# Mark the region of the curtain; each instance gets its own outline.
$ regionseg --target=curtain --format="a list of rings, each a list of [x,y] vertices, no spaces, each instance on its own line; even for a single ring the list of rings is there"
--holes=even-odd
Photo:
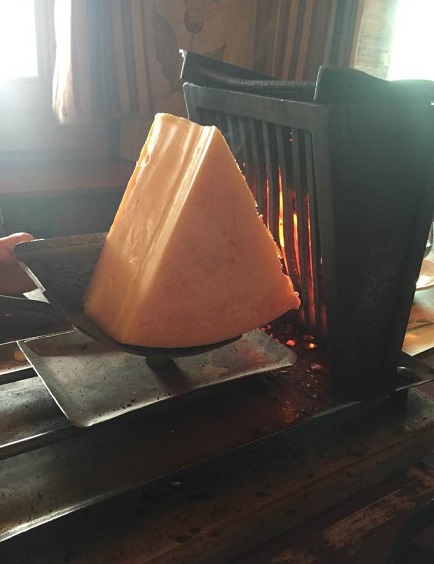
[[[57,1],[54,8],[54,24],[56,47],[56,51],[53,84],[53,108],[55,113],[61,121],[77,115],[81,106],[89,104],[88,96],[86,96],[86,102],[79,102],[79,97],[83,100],[83,93],[79,85],[74,85],[73,81],[79,74],[79,68],[81,59],[79,55],[79,48],[81,41],[77,41],[77,45],[72,46],[72,35],[74,31],[72,25],[78,11],[73,12],[73,0],[63,0],[63,2]],[[87,68],[84,71],[88,77]]]
[[[146,42],[144,22],[149,15],[149,3],[138,0],[56,0],[54,10],[56,53],[53,86],[53,111],[61,122],[95,119],[99,116],[110,117],[136,112],[144,114],[152,110],[149,73],[146,55]]]
[[[399,0],[365,0],[365,7],[363,13],[355,56],[354,67],[358,69],[383,79],[387,78],[391,56],[394,27]]]
[[[134,119],[138,116],[148,118],[159,110],[184,115],[185,110],[180,81],[181,57],[178,49],[186,49],[244,66],[252,66],[254,32],[257,0],[83,0],[55,0],[56,63],[53,85],[53,110],[61,121],[91,120],[100,116],[130,118]]]
[[[188,49],[288,80],[314,80],[322,63],[345,66],[351,63],[364,0],[187,0],[175,2],[171,0],[55,0],[56,59],[53,86],[53,109],[60,121],[94,120],[99,117],[152,116],[157,110],[181,114],[185,111],[179,80],[180,62],[179,48]]]
[[[341,66],[352,66],[356,42],[364,4],[364,0],[258,0],[256,32],[255,70],[286,80],[315,80],[320,65],[325,64]]]

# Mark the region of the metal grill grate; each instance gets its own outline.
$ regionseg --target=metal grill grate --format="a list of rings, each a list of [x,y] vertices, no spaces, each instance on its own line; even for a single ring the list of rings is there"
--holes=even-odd
[[[310,131],[282,126],[218,111],[199,109],[199,119],[201,123],[215,124],[223,134],[245,177],[258,205],[258,211],[271,232],[280,249],[284,266],[301,298],[300,319],[307,330],[314,336],[326,337],[326,320],[321,266],[322,260],[318,226],[316,184],[312,135]]]

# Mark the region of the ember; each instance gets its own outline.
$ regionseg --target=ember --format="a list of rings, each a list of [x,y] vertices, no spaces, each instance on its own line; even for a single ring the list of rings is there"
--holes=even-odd
[[[314,337],[310,335],[304,335],[293,323],[292,314],[288,313],[261,329],[276,340],[290,347],[297,355],[297,362],[290,368],[273,373],[274,381],[274,387],[278,386],[279,391],[276,400],[281,404],[278,411],[282,418],[290,418],[296,416],[295,420],[299,418],[307,418],[326,408],[330,397],[330,382],[328,364],[328,354],[326,346],[320,342],[314,342]]]

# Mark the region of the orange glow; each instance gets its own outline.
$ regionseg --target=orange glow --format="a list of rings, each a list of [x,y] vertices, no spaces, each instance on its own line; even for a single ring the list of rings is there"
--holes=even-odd
[[[284,265],[296,288],[300,293],[302,301],[298,314],[300,323],[306,327],[311,328],[316,335],[326,333],[325,303],[317,303],[321,297],[321,287],[316,288],[315,283],[321,284],[321,264],[316,264],[313,245],[317,242],[313,240],[315,235],[311,205],[309,194],[302,178],[301,194],[292,184],[288,186],[284,185],[285,178],[284,171],[279,168],[278,175],[279,200],[278,229],[278,242],[281,252]],[[269,194],[268,181],[266,185],[267,202],[271,203],[272,194]],[[318,259],[321,251],[318,249]],[[292,181],[290,176],[287,181]]]
[[[268,179],[268,175],[266,179],[265,190],[265,204],[266,208],[264,211],[265,216],[266,220],[266,223],[270,230],[271,231],[273,232],[275,226],[270,224],[270,189]]]
[[[314,303],[315,296],[314,279],[313,275],[314,269],[313,263],[312,246],[311,219],[310,214],[309,198],[308,195],[306,199],[307,215],[308,244],[308,249],[309,257],[308,255],[309,265],[309,289],[308,287],[309,295],[309,312],[311,320],[311,324],[316,326],[317,321]]]
[[[317,344],[313,342],[311,342],[306,345],[306,348],[313,350],[313,349],[317,348]]]
[[[287,273],[289,273],[288,265],[285,247],[284,226],[284,205],[283,198],[282,179],[281,174],[279,169],[279,242],[281,250],[282,256]]]
[[[295,261],[296,274],[301,285],[304,283],[302,279],[302,272],[300,266],[300,247],[298,232],[298,217],[296,212],[293,212],[292,218],[293,226],[293,250]],[[306,324],[306,314],[305,309],[306,305],[302,303],[299,310],[299,317],[302,324]]]
[[[296,213],[294,211],[293,216],[293,232],[294,242],[295,258],[298,272],[300,273],[301,272],[300,267],[300,254],[299,250],[298,229],[298,218]]]
[[[280,406],[279,410],[281,419],[286,423],[291,423],[295,421],[300,417],[299,415],[297,406],[289,401],[285,400],[284,404]]]

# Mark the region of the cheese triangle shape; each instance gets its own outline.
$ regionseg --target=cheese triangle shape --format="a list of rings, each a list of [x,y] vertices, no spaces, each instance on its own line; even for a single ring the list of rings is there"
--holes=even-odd
[[[278,248],[257,212],[256,203],[238,166],[219,130],[213,126],[201,126],[188,120],[167,114],[157,114],[98,260],[85,296],[84,311],[108,334],[121,343],[151,347],[189,347],[221,342],[254,329],[299,306],[299,300],[291,281],[282,271]]]

